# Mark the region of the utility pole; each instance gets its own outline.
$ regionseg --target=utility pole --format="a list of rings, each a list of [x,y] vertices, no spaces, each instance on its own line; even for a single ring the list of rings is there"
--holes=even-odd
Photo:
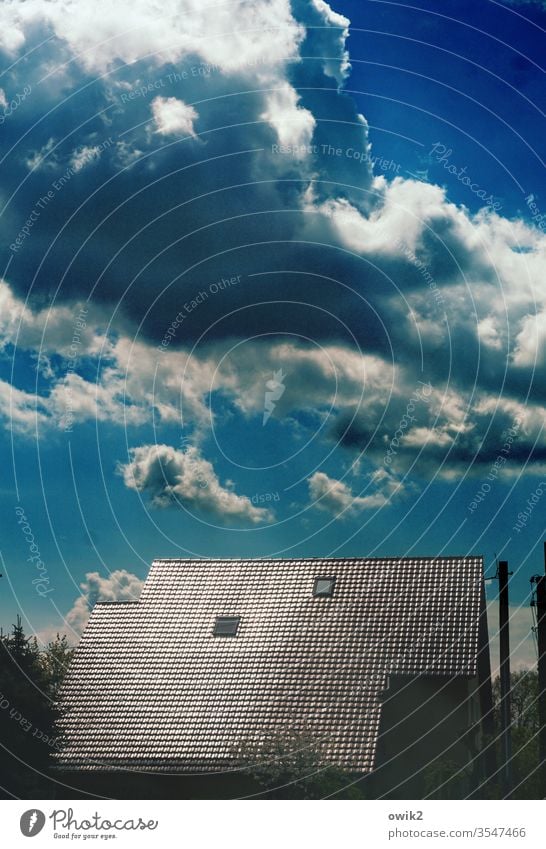
[[[499,634],[500,656],[500,677],[501,699],[500,703],[501,721],[501,744],[502,750],[501,771],[504,793],[505,797],[509,796],[512,790],[512,749],[511,742],[510,669],[509,620],[508,561],[499,561],[498,568],[499,592]]]
[[[538,769],[541,792],[546,798],[546,575],[534,575],[531,581],[536,584],[536,591],[534,605],[536,606],[537,620],[538,675],[538,709],[539,729],[538,733],[539,743],[539,760]],[[546,573],[546,542],[544,542],[544,551],[545,573]]]

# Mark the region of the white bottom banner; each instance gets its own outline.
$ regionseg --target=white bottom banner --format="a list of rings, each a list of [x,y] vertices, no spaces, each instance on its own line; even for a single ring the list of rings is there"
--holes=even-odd
[[[7,847],[29,846],[29,839],[36,838],[36,848],[72,844],[124,846],[198,847],[204,849],[215,847],[241,849],[291,849],[295,847],[329,849],[333,846],[370,847],[484,847],[538,849],[546,844],[544,820],[545,801],[433,801],[421,802],[359,801],[147,801],[61,801],[10,801],[1,801],[2,844]]]

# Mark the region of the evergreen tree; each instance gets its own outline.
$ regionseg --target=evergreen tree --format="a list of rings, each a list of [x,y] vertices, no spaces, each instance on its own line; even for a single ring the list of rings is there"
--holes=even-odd
[[[48,691],[51,697],[55,699],[57,696],[71,659],[74,653],[74,648],[69,645],[66,635],[60,636],[58,632],[55,639],[49,642],[45,651],[41,653],[41,661],[48,686]]]
[[[54,700],[72,651],[64,637],[53,640],[45,651],[41,651],[35,638],[27,639],[19,616],[9,635],[0,634],[0,746],[2,766],[2,773],[0,793],[6,798],[13,796],[21,798],[52,797],[53,785],[50,779],[53,753],[59,748],[61,736],[58,727],[59,711]]]

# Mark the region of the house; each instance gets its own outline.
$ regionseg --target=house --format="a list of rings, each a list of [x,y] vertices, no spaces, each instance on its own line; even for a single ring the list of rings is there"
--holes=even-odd
[[[460,767],[478,764],[482,738],[491,733],[491,689],[482,557],[247,560],[154,560],[138,602],[96,603],[65,680],[62,697],[67,742],[58,762],[63,770],[96,776],[95,781],[119,780],[119,773],[195,776],[221,774],[227,782],[234,769],[233,750],[241,741],[256,739],[265,729],[312,728],[325,747],[327,760],[352,776],[371,776],[375,794],[414,799],[424,795],[426,770],[443,759]]]

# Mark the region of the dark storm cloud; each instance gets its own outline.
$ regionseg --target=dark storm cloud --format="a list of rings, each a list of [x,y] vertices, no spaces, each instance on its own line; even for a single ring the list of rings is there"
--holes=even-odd
[[[222,299],[212,300],[186,325],[184,342],[195,338],[227,312],[261,300],[301,300],[332,309],[340,300],[345,319],[350,319],[354,299],[304,276],[295,278],[289,271],[323,272],[351,279],[352,267],[320,247],[299,249],[294,243],[302,224],[302,195],[316,177],[320,199],[340,192],[358,203],[370,183],[369,165],[356,165],[347,156],[323,155],[322,145],[365,151],[368,131],[350,98],[337,92],[345,59],[339,26],[333,26],[330,37],[323,17],[310,3],[297,3],[293,14],[321,29],[309,29],[304,44],[306,60],[288,65],[287,78],[297,86],[317,86],[318,93],[302,91],[298,111],[315,110],[316,135],[293,132],[289,143],[281,144],[274,127],[263,118],[269,95],[281,86],[280,79],[253,80],[247,69],[229,74],[190,52],[180,62],[158,65],[157,59],[115,69],[101,79],[82,70],[77,61],[40,84],[45,68],[68,58],[67,46],[55,39],[25,61],[11,81],[30,80],[34,94],[6,127],[4,150],[11,148],[9,178],[3,186],[4,199],[2,264],[11,259],[9,282],[19,294],[27,293],[31,281],[33,302],[44,304],[57,290],[60,301],[89,296],[118,308],[151,339],[159,339],[182,304],[207,283],[238,272],[250,281]],[[156,97],[179,99],[196,109],[195,137],[159,134],[152,122],[151,105]],[[330,335],[330,321],[316,312],[301,320],[291,311],[286,329],[310,326],[313,333]],[[258,332],[281,326],[286,310],[270,308],[269,316],[254,314]],[[247,317],[243,314],[217,326],[214,335],[236,335],[247,332]],[[103,148],[73,175],[69,170],[76,151]],[[312,143],[315,153],[301,157],[295,148]],[[34,219],[29,233],[15,243],[30,216]],[[248,275],[281,272],[251,280]],[[332,57],[325,70],[321,55]]]

